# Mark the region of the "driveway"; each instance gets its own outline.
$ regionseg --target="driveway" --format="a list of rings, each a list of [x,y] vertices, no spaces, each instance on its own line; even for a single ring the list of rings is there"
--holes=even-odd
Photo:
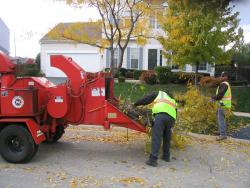
[[[238,142],[233,139],[218,143],[214,141],[214,137],[197,138],[191,137],[188,140],[188,145],[185,150],[172,149],[172,159],[169,164],[159,159],[159,164],[156,168],[144,165],[147,156],[144,152],[144,148],[146,137],[144,134],[129,131],[127,140],[127,133],[126,129],[114,129],[111,131],[105,131],[97,127],[88,127],[81,126],[77,127],[69,127],[64,136],[57,144],[41,144],[38,152],[34,159],[28,164],[10,164],[0,159],[0,188],[17,188],[68,187],[72,188],[81,187],[99,187],[103,188],[120,187],[149,187],[153,188],[168,187],[188,187],[192,188],[209,187],[226,187],[249,188],[250,182],[250,144]]]

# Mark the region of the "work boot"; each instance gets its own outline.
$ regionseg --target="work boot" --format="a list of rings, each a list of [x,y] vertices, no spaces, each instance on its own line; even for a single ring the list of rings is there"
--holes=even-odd
[[[158,165],[157,162],[157,161],[149,159],[149,160],[146,161],[146,164],[150,166],[155,167]]]
[[[221,141],[227,139],[227,136],[221,136],[221,135],[217,137],[216,140],[217,141]]]
[[[161,159],[166,162],[170,162],[170,156],[162,156],[162,158]]]
[[[156,167],[158,165],[157,162],[157,157],[156,157],[152,155],[151,154],[149,158],[146,162],[146,164],[150,166]]]

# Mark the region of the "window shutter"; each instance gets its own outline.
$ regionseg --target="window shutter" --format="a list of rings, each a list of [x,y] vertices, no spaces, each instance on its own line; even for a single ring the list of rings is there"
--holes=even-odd
[[[183,68],[183,71],[187,71],[187,66],[186,64]]]
[[[130,47],[127,47],[127,69],[130,69],[131,67],[131,62],[130,51]]]
[[[110,68],[111,55],[110,50],[106,50],[106,68]]]
[[[210,72],[211,72],[211,64],[207,63],[207,71]]]
[[[142,70],[143,68],[143,49],[141,46],[139,49],[139,70]]]
[[[195,73],[196,69],[196,65],[192,65],[192,71],[194,71]]]
[[[117,56],[118,54],[117,63],[117,68],[119,65],[120,59],[120,55],[121,51],[120,53],[120,48],[117,48]]]

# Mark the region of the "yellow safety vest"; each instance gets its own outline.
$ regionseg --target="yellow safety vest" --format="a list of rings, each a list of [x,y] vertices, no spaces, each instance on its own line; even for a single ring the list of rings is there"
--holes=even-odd
[[[232,104],[231,99],[232,101],[232,97],[231,90],[230,86],[228,82],[221,82],[227,85],[228,87],[228,88],[223,97],[220,101],[221,104],[222,102],[223,106],[223,107],[227,108],[231,108]],[[219,89],[219,88],[218,86],[216,93],[217,96]]]
[[[156,98],[153,102],[154,106],[153,104],[152,113],[153,115],[159,113],[163,112],[168,114],[175,119],[176,119],[176,114],[177,104],[175,100],[169,96],[165,92],[161,91],[159,91],[158,96]]]

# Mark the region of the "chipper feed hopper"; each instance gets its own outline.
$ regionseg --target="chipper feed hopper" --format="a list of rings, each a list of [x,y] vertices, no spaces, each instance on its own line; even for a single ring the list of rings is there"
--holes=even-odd
[[[100,125],[109,130],[111,124],[112,124],[142,132],[147,132],[144,126],[126,115],[118,109],[119,102],[114,96],[114,80],[109,74],[101,72],[95,73],[88,73],[70,58],[59,55],[53,55],[50,60],[51,66],[59,69],[64,72],[68,79],[66,83],[55,85],[44,77],[25,77],[19,78],[15,76],[15,65],[8,56],[0,52],[0,94],[0,152],[3,158],[9,162],[16,163],[22,163],[31,160],[37,152],[39,144],[44,141],[55,142],[60,139],[64,132],[65,128],[69,125],[78,125],[82,124],[91,125]]]

